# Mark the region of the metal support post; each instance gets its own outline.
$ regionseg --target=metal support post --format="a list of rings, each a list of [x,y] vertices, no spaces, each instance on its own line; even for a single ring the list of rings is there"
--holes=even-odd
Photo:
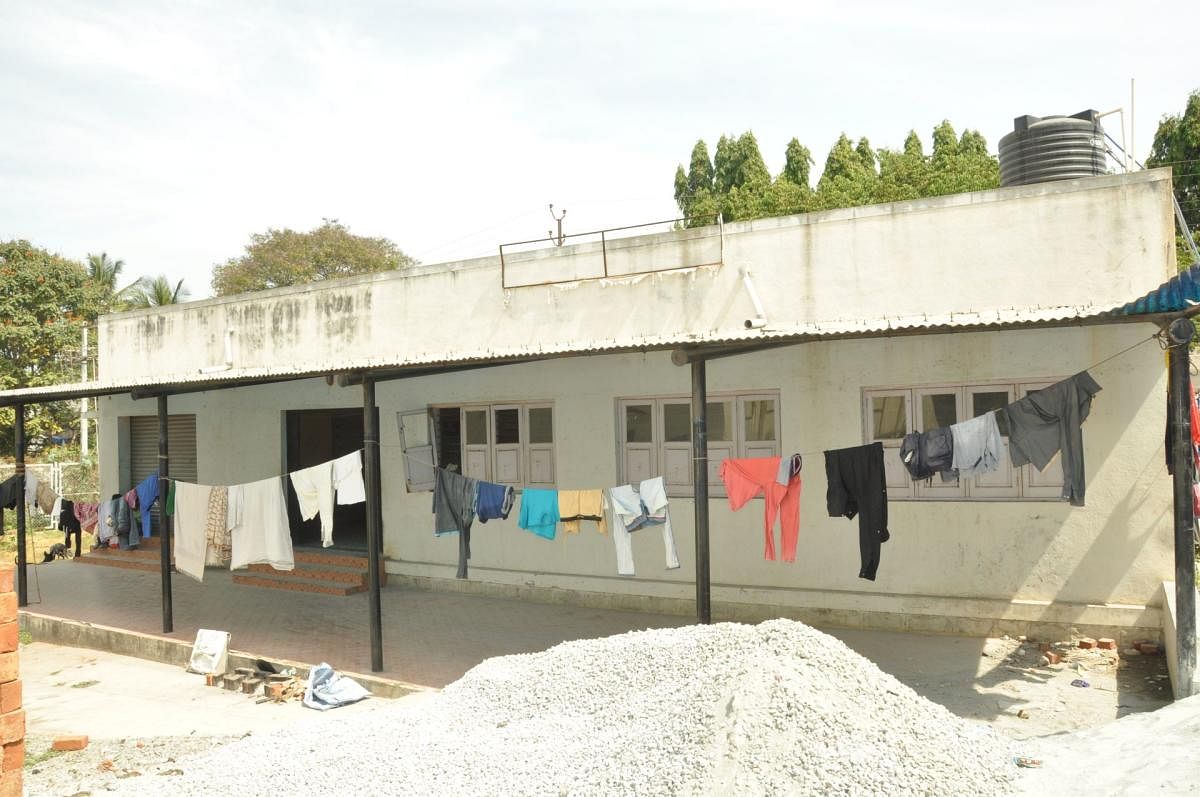
[[[693,423],[693,482],[695,513],[695,534],[696,606],[697,624],[711,624],[709,525],[707,430],[706,364],[703,359],[691,360],[692,393],[691,408]]]
[[[1173,477],[1175,549],[1177,688],[1184,698],[1190,696],[1193,678],[1196,671],[1196,625],[1194,517],[1192,490],[1193,458],[1190,439],[1190,408],[1189,343],[1194,332],[1191,320],[1181,318],[1172,322],[1169,328],[1171,346],[1169,350],[1169,407],[1174,432],[1171,442],[1171,457]]]
[[[378,416],[375,397],[375,380],[369,375],[364,375],[362,381],[363,395],[364,451],[364,475],[365,479],[369,590],[368,594],[371,654],[371,667],[373,672],[383,671],[382,629],[381,625],[380,568],[382,529],[381,485]]]
[[[15,474],[18,479],[18,498],[16,508],[17,566],[18,606],[23,607],[28,605],[27,560],[26,513],[24,492],[25,486],[25,457],[26,449],[25,426],[25,408],[22,403],[14,406],[15,420],[14,428],[15,446]]]
[[[166,507],[169,473],[168,442],[168,396],[157,395],[158,428],[158,498],[160,521],[160,557],[163,633],[173,632],[173,613],[171,567],[171,529],[172,519],[167,516]],[[130,534],[138,533],[136,520],[131,526]]]

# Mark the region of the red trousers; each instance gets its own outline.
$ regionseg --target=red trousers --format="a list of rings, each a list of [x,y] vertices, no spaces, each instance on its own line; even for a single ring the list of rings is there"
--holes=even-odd
[[[792,476],[787,487],[776,482],[781,457],[745,459],[726,459],[721,463],[720,476],[725,485],[731,510],[737,511],[755,496],[764,495],[764,524],[765,542],[764,559],[775,560],[776,556],[774,536],[775,520],[779,517],[781,532],[782,560],[789,563],[795,560],[798,537],[801,482],[799,475]]]

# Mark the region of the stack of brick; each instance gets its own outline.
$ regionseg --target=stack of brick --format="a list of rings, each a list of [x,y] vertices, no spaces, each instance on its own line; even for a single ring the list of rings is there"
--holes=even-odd
[[[25,714],[22,708],[22,689],[19,674],[18,648],[19,636],[17,617],[17,597],[14,591],[14,565],[0,565],[0,744],[3,750],[0,765],[0,797],[18,797],[23,793],[22,782],[24,760]]]

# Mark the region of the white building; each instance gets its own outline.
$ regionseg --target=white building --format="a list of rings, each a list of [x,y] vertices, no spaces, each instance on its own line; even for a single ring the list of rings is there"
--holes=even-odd
[[[718,618],[751,619],[784,614],[820,624],[976,634],[1021,633],[1058,639],[1069,633],[1158,638],[1164,624],[1162,584],[1174,576],[1170,483],[1164,462],[1166,372],[1154,317],[1131,321],[1105,314],[1175,274],[1170,172],[1158,170],[632,237],[478,259],[107,316],[99,324],[99,415],[102,493],[124,491],[154,465],[155,402],[130,396],[171,392],[173,476],[229,485],[287,472],[362,443],[362,395],[353,376],[375,372],[380,418],[384,565],[391,582],[616,607],[693,612],[695,573],[689,368],[673,364],[672,350],[712,356],[708,363],[712,597]],[[433,449],[471,474],[520,486],[598,489],[660,474],[669,482],[680,569],[667,570],[658,533],[635,534],[636,577],[618,577],[612,540],[586,522],[581,533],[545,540],[518,528],[515,517],[474,526],[470,578],[456,581],[457,541],[433,536],[426,472],[412,465]],[[1141,343],[1090,371],[1102,386],[1084,428],[1088,503],[1078,509],[1058,500],[1061,471],[1010,468],[962,483],[911,484],[895,453],[904,432],[963,421]],[[887,445],[891,532],[875,582],[858,579],[857,522],[826,516],[823,451],[877,440]],[[797,561],[765,561],[762,501],[731,513],[716,475],[720,458],[806,452]],[[362,509],[340,516],[334,532],[338,546],[363,547]],[[742,277],[745,271],[762,302],[759,313]],[[44,395],[35,390],[6,394],[30,402]],[[312,540],[312,530],[297,527],[297,544]]]

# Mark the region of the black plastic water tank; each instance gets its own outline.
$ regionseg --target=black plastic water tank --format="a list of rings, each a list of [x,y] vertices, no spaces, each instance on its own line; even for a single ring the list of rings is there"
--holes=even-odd
[[[1014,131],[1004,136],[999,143],[999,159],[1001,186],[1011,186],[1102,175],[1107,173],[1106,151],[1103,132],[1097,110],[1088,110],[1069,116],[1052,116],[1046,117],[1024,116],[1014,119]]]

